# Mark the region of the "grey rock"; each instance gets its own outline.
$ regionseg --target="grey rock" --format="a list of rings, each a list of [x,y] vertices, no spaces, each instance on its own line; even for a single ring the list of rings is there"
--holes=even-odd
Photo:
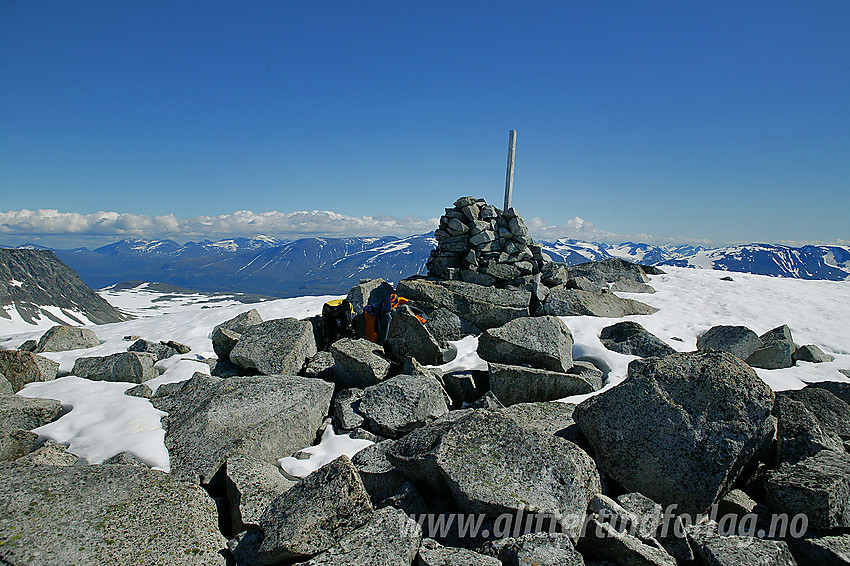
[[[444,547],[432,539],[423,539],[419,551],[416,564],[418,566],[502,566],[502,561],[496,558],[477,553],[470,550],[460,548]]]
[[[637,491],[666,506],[676,502],[681,513],[704,513],[714,502],[725,494],[744,469],[771,445],[775,432],[775,423],[771,416],[774,400],[774,393],[745,363],[729,354],[721,352],[694,352],[634,361],[629,364],[628,378],[618,385],[581,403],[576,409],[573,417],[593,446],[600,468],[629,491]]]
[[[532,292],[524,289],[499,289],[458,281],[436,281],[424,279],[410,279],[399,282],[398,293],[417,304],[431,305],[432,309],[443,307],[482,329],[486,329],[500,326],[515,318],[529,316],[529,306]]]
[[[569,534],[577,537],[587,503],[601,488],[600,479],[594,462],[584,451],[569,441],[517,426],[514,420],[491,410],[477,410],[453,420],[438,421],[409,434],[395,443],[387,452],[387,458],[414,482],[422,482],[435,492],[450,493],[462,512],[483,514],[494,519],[503,513],[514,513],[520,509],[531,509],[554,516]]]
[[[626,280],[641,283],[646,283],[650,282],[646,274],[647,267],[624,260],[620,258],[610,258],[606,260],[598,262],[591,262],[575,265],[569,267],[569,273],[571,277],[585,277],[591,280],[600,281],[605,281],[609,283]]]
[[[613,282],[610,286],[610,290],[614,292],[635,293],[655,293],[656,291],[653,287],[645,283],[641,283],[631,280],[620,280]]]
[[[231,352],[241,338],[241,334],[229,329],[220,327],[217,327],[212,331],[211,338],[213,349],[219,360],[228,361]]]
[[[223,328],[241,335],[248,331],[252,327],[262,323],[263,321],[259,312],[255,309],[251,309],[241,313],[235,317],[219,324],[214,328]]]
[[[645,540],[655,536],[663,521],[663,509],[661,505],[640,493],[634,492],[619,496],[616,500],[619,505],[634,518],[635,531],[632,533],[642,540]]]
[[[726,494],[717,504],[717,517],[722,517],[728,515],[736,515],[740,521],[746,515],[754,512],[756,508],[757,504],[749,495],[739,489],[735,489]]]
[[[33,353],[13,350],[0,350],[0,372],[11,385],[14,392],[20,391],[27,383],[51,381],[55,379],[59,368],[59,363],[42,356]]]
[[[558,316],[592,316],[618,318],[629,315],[646,315],[655,313],[659,310],[634,299],[622,299],[611,293],[597,293],[577,289],[553,288],[544,303],[544,312],[549,315]]]
[[[663,356],[673,354],[677,351],[634,321],[623,321],[602,329],[600,336],[601,343],[608,349],[623,354],[634,355],[645,358]]]
[[[251,457],[236,457],[227,459],[225,485],[233,533],[239,533],[253,526],[258,526],[260,518],[265,511],[276,498],[294,486],[297,483],[284,477],[276,465]]]
[[[819,422],[825,433],[839,436],[842,440],[850,440],[850,406],[827,389],[813,387],[800,390],[787,391],[780,393],[804,404],[809,411]]]
[[[441,382],[441,370],[424,366],[415,359],[410,356],[406,356],[403,360],[397,374],[421,376],[434,378]]]
[[[327,351],[319,351],[317,354],[308,360],[303,370],[303,376],[312,377],[323,379],[327,381],[334,381],[334,372],[333,368],[336,363],[331,352]]]
[[[180,383],[166,395],[160,395],[161,388],[151,401],[155,407],[168,413],[163,423],[166,430],[165,443],[171,459],[172,475],[209,482],[228,458],[247,455],[273,464],[281,457],[313,444],[317,431],[329,409],[334,385],[317,379],[287,376],[260,376],[219,379],[196,373],[191,379]]]
[[[146,352],[154,355],[156,361],[166,359],[174,355],[179,355],[177,349],[171,347],[162,342],[153,342],[142,339],[139,339],[128,348],[128,351],[133,352]]]
[[[410,517],[419,517],[428,512],[428,508],[426,503],[413,483],[407,480],[397,491],[384,500],[379,503],[379,508],[390,506],[403,511]]]
[[[462,319],[455,313],[445,308],[441,307],[429,313],[425,325],[431,334],[441,347],[445,347],[449,341],[457,341],[468,335],[476,335],[480,333],[480,330],[472,324]]]
[[[846,403],[850,405],[850,382],[842,381],[844,382],[834,381],[825,381],[821,382],[817,382],[809,384],[804,389],[817,388],[824,389],[831,392],[837,397]]]
[[[162,341],[160,343],[174,350],[181,355],[185,355],[191,351],[190,347],[172,340]]]
[[[356,388],[349,388],[338,391],[335,395],[332,402],[332,414],[339,428],[346,430],[351,430],[360,427],[364,420],[364,418],[356,409],[363,397],[363,390]]]
[[[569,279],[566,267],[564,265],[552,262],[547,262],[541,270],[541,282],[548,287],[555,287],[561,285],[565,285]]]
[[[810,533],[799,539],[790,537],[788,541],[791,551],[797,560],[798,564],[818,566],[844,566],[850,563],[850,534],[846,533],[841,534],[815,533]]]
[[[737,566],[745,564],[755,564],[769,566],[793,566],[797,564],[784,541],[763,539],[753,537],[733,536],[723,536],[717,533],[717,525],[711,522],[688,528],[688,538],[696,553],[701,563],[707,566]]]
[[[357,472],[347,456],[343,455],[312,473],[275,499],[261,517],[259,523],[266,535],[258,551],[262,564],[272,564],[304,558],[327,550],[343,537],[366,523],[373,515],[373,508]]]
[[[812,362],[813,364],[817,364],[834,361],[835,357],[823,351],[817,346],[813,344],[807,344],[804,346],[800,346],[794,353],[794,362]]]
[[[125,395],[130,396],[150,399],[153,395],[152,389],[146,384],[142,383],[130,388],[125,391]]]
[[[584,534],[579,540],[577,547],[585,559],[596,560],[609,560],[617,564],[622,564],[654,566],[676,566],[676,560],[663,549],[643,543],[640,539],[625,532],[619,532],[612,525],[590,518]]]
[[[16,429],[31,430],[53,422],[63,414],[63,408],[60,402],[52,399],[30,398],[14,395],[0,395],[0,430],[12,430]]]
[[[492,556],[498,557],[504,566],[584,566],[585,562],[580,553],[575,549],[573,541],[568,535],[561,533],[554,533],[541,532],[527,534],[514,538],[506,538],[487,543],[482,550]]]
[[[150,467],[135,455],[127,451],[123,451],[107,459],[102,462],[103,465],[119,465],[143,467]]]
[[[227,548],[230,553],[232,560],[232,566],[261,566],[259,555],[259,549],[264,537],[263,532],[259,529],[252,529],[236,534],[232,539],[227,542]]]
[[[775,409],[777,420],[777,432],[776,459],[779,464],[794,464],[823,450],[843,451],[843,445],[840,437],[824,430],[816,416],[812,414],[804,403],[782,392],[777,395]]]
[[[217,359],[212,360],[205,360],[210,366],[210,375],[221,378],[235,377],[244,375],[248,372],[237,365],[225,360]]]
[[[569,329],[559,318],[552,316],[517,318],[501,326],[484,331],[479,337],[477,353],[482,359],[499,364],[519,365],[526,364],[536,368],[558,372],[563,372],[572,367],[572,354],[573,338]]]
[[[36,447],[38,440],[38,435],[27,430],[15,429],[0,429],[0,462],[15,460],[28,454]],[[2,556],[2,548],[0,548],[0,556]]]
[[[753,367],[765,369],[778,369],[792,367],[794,362],[793,361],[794,348],[793,343],[778,341],[767,343],[746,358],[747,363]]]
[[[601,523],[608,523],[615,527],[619,532],[626,531],[635,536],[637,529],[637,518],[624,508],[616,501],[605,495],[600,493],[595,495],[588,504],[588,513],[592,515]]]
[[[566,373],[576,375],[589,382],[595,390],[601,389],[604,381],[604,373],[592,363],[588,361],[578,360],[574,360],[574,364],[573,367],[568,369]]]
[[[67,451],[67,447],[48,438],[44,443],[35,450],[23,457],[18,459],[17,462],[35,465],[66,466],[73,466],[77,465],[81,458]]]
[[[363,397],[359,404],[358,411],[367,418],[371,426],[377,433],[392,437],[397,437],[423,426],[447,413],[446,395],[439,382],[432,377],[398,375],[379,384],[366,388],[363,392]]]
[[[420,526],[400,511],[391,507],[386,507],[377,511],[365,526],[344,536],[331,548],[307,562],[302,563],[303,566],[411,566],[420,546],[422,535]]]
[[[36,353],[49,352],[55,352],[91,348],[99,345],[100,341],[94,331],[84,328],[60,325],[52,327],[41,337],[33,351]]]
[[[344,338],[333,343],[330,348],[335,364],[333,368],[336,383],[343,387],[352,387],[363,388],[379,383],[385,379],[389,373],[391,364],[382,354],[382,349],[376,344],[364,339],[352,339]]]
[[[377,505],[389,498],[400,489],[407,481],[407,477],[387,459],[386,452],[393,445],[394,441],[390,440],[371,445],[356,453],[351,460],[357,470],[365,488],[370,495],[373,503]]]
[[[517,425],[545,435],[554,435],[576,443],[577,438],[575,433],[581,434],[572,418],[575,407],[573,404],[557,402],[539,402],[535,403],[519,403],[499,410],[499,413],[515,421]]]
[[[442,363],[443,356],[440,346],[423,323],[417,318],[408,305],[401,305],[394,309],[388,331],[386,347],[389,354],[398,360],[402,360],[407,356],[411,356],[422,364],[431,365]]]
[[[0,395],[11,395],[15,393],[11,384],[1,373],[0,375]]]
[[[577,289],[592,292],[597,294],[609,289],[609,284],[603,280],[591,280],[586,277],[577,276],[575,277],[570,277],[563,286],[563,288],[570,289]]]
[[[86,564],[143,565],[162,564],[165,559],[170,566],[224,564],[224,559],[219,553],[226,541],[219,532],[215,505],[200,486],[174,480],[169,474],[141,467],[113,465],[76,467],[39,466],[23,463],[0,464],[0,538],[4,543],[0,548],[0,560],[10,564],[36,563],[47,565]],[[152,534],[156,539],[152,548]]]
[[[75,362],[71,373],[76,376],[97,381],[141,383],[157,377],[158,373],[154,366],[156,359],[153,354],[133,352],[122,352],[102,357],[90,357],[78,358]]]
[[[794,352],[793,361],[804,361],[814,363],[822,363],[834,361],[834,356],[825,353],[816,345],[803,345]]]
[[[230,360],[245,369],[254,370],[267,375],[295,375],[300,371],[306,360],[317,353],[315,340],[311,323],[293,318],[285,318],[268,321],[252,326],[243,334],[230,354]]]
[[[774,512],[788,513],[789,517],[802,513],[807,515],[809,528],[822,529],[850,528],[850,454],[823,450],[816,454],[793,465],[784,466],[768,472],[765,479],[765,486],[767,494],[767,503]]]
[[[482,286],[488,287],[495,284],[496,280],[495,278],[489,275],[470,270],[462,270],[460,273],[460,278],[462,281]]]
[[[590,393],[598,388],[588,380],[578,375],[526,367],[492,363],[488,363],[490,388],[503,405],[508,406],[518,403],[525,403],[558,400],[569,396]]]
[[[30,339],[23,342],[17,349],[21,351],[30,352],[34,352],[37,346],[37,341],[33,339]]]
[[[346,298],[352,306],[356,315],[360,314],[364,311],[364,307],[370,304],[374,304],[387,297],[393,293],[393,286],[380,278],[366,281],[352,287],[349,291]]]
[[[722,325],[712,327],[697,338],[697,350],[716,350],[731,353],[744,361],[764,344],[756,333],[743,326],[734,326]]]
[[[794,345],[792,334],[790,328],[786,325],[782,325],[764,333],[760,337],[764,345],[776,342],[785,342]]]

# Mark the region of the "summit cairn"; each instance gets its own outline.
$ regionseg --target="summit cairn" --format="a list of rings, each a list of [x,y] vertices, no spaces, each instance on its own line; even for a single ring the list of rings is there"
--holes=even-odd
[[[485,199],[468,196],[457,200],[452,208],[447,208],[434,235],[438,243],[437,248],[431,252],[427,265],[429,275],[440,279],[457,280],[488,286],[518,286],[532,282],[534,275],[539,274],[550,260],[528,234],[528,229],[521,215],[512,206],[504,211],[486,203]]]

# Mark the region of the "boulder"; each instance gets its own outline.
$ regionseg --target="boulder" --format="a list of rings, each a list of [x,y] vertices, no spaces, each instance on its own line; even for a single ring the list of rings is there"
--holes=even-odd
[[[487,543],[482,550],[488,554],[499,558],[504,565],[517,566],[584,566],[585,562],[582,556],[575,548],[572,539],[564,533],[554,533],[541,532],[525,534],[519,537],[505,538]]]
[[[850,406],[826,388],[808,387],[801,390],[793,390],[781,392],[781,395],[803,403],[811,414],[816,418],[825,433],[838,436],[843,440],[850,440]]]
[[[253,370],[266,375],[297,375],[307,359],[315,355],[317,351],[312,325],[308,322],[292,318],[285,318],[267,321],[250,327],[241,337],[230,353],[230,360],[246,370]]]
[[[441,307],[427,314],[426,327],[441,347],[446,347],[448,342],[453,341],[457,341],[468,335],[477,335],[481,332],[476,326],[461,318],[455,313],[445,308]]]
[[[713,350],[731,353],[744,361],[763,345],[761,339],[751,330],[743,326],[734,326],[722,325],[713,327],[697,337],[697,350]]]
[[[296,482],[285,478],[278,466],[265,461],[250,457],[236,457],[227,459],[225,485],[233,533],[239,533],[249,528],[258,526],[263,513],[276,498],[294,486]]]
[[[844,381],[822,381],[808,384],[804,389],[818,388],[827,390],[846,403],[850,405],[850,382]]]
[[[575,408],[574,404],[555,402],[537,402],[533,403],[519,403],[499,410],[501,414],[515,421],[517,425],[545,435],[554,435],[575,442],[580,432],[572,417]]]
[[[796,562],[790,552],[788,546],[784,541],[734,535],[726,536],[717,533],[717,523],[709,522],[691,527],[687,530],[688,540],[693,548],[701,564],[708,566],[738,566],[746,564],[754,564],[769,566],[796,566]]]
[[[640,493],[634,492],[621,495],[615,501],[633,518],[634,534],[640,539],[644,541],[655,537],[659,527],[661,527],[663,520],[663,509],[661,505]]]
[[[632,281],[640,283],[648,283],[649,279],[647,276],[647,266],[636,264],[620,258],[611,258],[602,261],[579,264],[569,267],[569,273],[570,277],[585,277],[590,280],[603,281],[610,283],[621,281]]]
[[[507,406],[519,403],[526,403],[558,400],[569,396],[590,393],[602,386],[597,383],[593,383],[579,375],[520,366],[488,363],[490,388],[503,405]]]
[[[262,564],[273,564],[305,558],[327,550],[352,531],[364,525],[372,517],[373,509],[369,497],[356,471],[347,456],[343,455],[315,471],[275,499],[261,517],[259,523],[265,535],[259,550],[259,556]]]
[[[150,399],[153,395],[153,391],[149,385],[142,383],[128,389],[124,393],[125,395],[130,396]]]
[[[762,341],[763,345],[746,358],[747,363],[754,367],[765,369],[778,369],[792,367],[794,363],[793,358],[796,348],[795,344],[790,339],[790,330],[788,330],[789,339],[785,340],[776,330],[787,329],[787,326],[771,331],[760,337]]]
[[[610,290],[614,292],[633,293],[655,293],[656,291],[653,287],[645,283],[642,283],[631,280],[621,280],[615,282],[610,285]]]
[[[208,483],[228,458],[240,456],[253,457],[273,464],[281,457],[313,444],[317,432],[329,408],[334,385],[317,379],[287,376],[260,376],[219,379],[196,373],[192,378],[164,391],[161,386],[152,400],[153,406],[169,414],[162,421],[166,430],[165,441],[171,461],[172,475]]]
[[[75,362],[71,373],[76,376],[97,381],[140,383],[155,378],[159,375],[154,366],[156,359],[153,354],[134,352],[122,352],[102,357],[90,357],[78,358]]]
[[[15,429],[0,429],[0,462],[10,461],[18,459],[28,454],[36,447],[38,440],[38,435],[27,430]],[[2,556],[2,547],[0,547],[0,556]]]
[[[309,377],[313,377],[323,379],[327,381],[334,381],[334,373],[333,369],[335,362],[332,352],[326,351],[319,351],[316,355],[309,359],[303,369],[302,375]]]
[[[411,433],[394,443],[387,452],[388,459],[414,482],[421,482],[437,493],[449,493],[462,512],[486,515],[494,519],[502,514],[532,509],[560,523],[565,531],[575,537],[579,532],[587,503],[593,495],[601,490],[600,478],[593,460],[575,444],[557,437],[517,426],[515,421],[495,411],[486,409],[465,413],[458,417],[435,422]]]
[[[446,394],[438,381],[431,377],[399,375],[376,385],[368,387],[363,391],[363,397],[357,409],[367,420],[374,431],[385,436],[398,437],[424,425],[448,413],[446,402]]]
[[[133,352],[144,352],[152,354],[155,358],[155,361],[166,359],[174,355],[179,355],[177,349],[171,347],[162,342],[153,342],[142,339],[139,339],[128,348],[128,351]]]
[[[31,430],[53,422],[63,414],[63,408],[60,402],[52,399],[30,398],[14,395],[0,395],[0,430]]]
[[[846,453],[823,450],[793,465],[788,465],[768,472],[765,478],[765,487],[767,494],[767,502],[773,512],[786,513],[791,517],[801,513],[807,515],[809,528],[820,529],[833,529],[850,527],[850,456]]]
[[[799,565],[836,566],[845,566],[850,563],[850,533],[838,533],[834,534],[811,532],[800,538],[788,538],[788,544]]]
[[[441,545],[432,539],[423,539],[419,551],[416,564],[418,566],[502,566],[502,561],[496,558],[461,548],[445,547]]]
[[[353,307],[355,315],[359,315],[364,311],[364,307],[370,304],[375,304],[393,293],[393,286],[382,279],[378,279],[364,280],[350,289],[346,298]]]
[[[518,288],[500,289],[459,281],[438,281],[426,279],[408,279],[400,282],[398,286],[398,294],[412,301],[417,305],[428,306],[433,310],[442,307],[456,314],[481,329],[486,329],[501,326],[514,318],[530,316],[529,306],[531,299],[531,291]]]
[[[777,396],[775,411],[777,418],[776,460],[778,464],[794,464],[817,453],[822,450],[830,450],[839,451],[843,450],[842,438],[824,431],[819,421],[809,410],[805,404],[790,397],[781,392]]]
[[[28,352],[34,352],[37,346],[37,341],[33,339],[29,339],[24,341],[17,349],[18,350]]]
[[[573,338],[569,329],[559,318],[552,316],[517,318],[501,326],[484,331],[479,338],[477,352],[482,359],[499,364],[517,365],[522,364],[537,368],[554,372],[563,372],[572,367],[572,354]]]
[[[256,309],[251,309],[241,313],[235,317],[219,324],[213,329],[223,328],[241,335],[247,332],[250,328],[259,324],[264,323],[260,314]]]
[[[382,354],[382,348],[376,344],[364,339],[355,339],[343,338],[333,343],[330,348],[334,361],[333,371],[336,383],[343,387],[350,387],[363,388],[379,383],[385,379],[389,373],[391,364]]]
[[[13,395],[15,392],[10,382],[6,379],[4,375],[0,374],[0,395]]]
[[[47,439],[43,444],[33,451],[16,461],[36,465],[65,466],[73,466],[86,463],[77,456],[69,452],[65,446],[56,442],[51,439]]]
[[[0,372],[10,384],[14,392],[20,391],[27,383],[51,381],[56,378],[59,367],[59,363],[42,356],[33,353],[13,350],[0,350]]]
[[[362,527],[345,535],[333,547],[301,565],[306,566],[411,566],[417,554],[422,538],[421,527],[401,511],[388,506],[375,512],[371,519]]]
[[[637,564],[649,566],[676,566],[676,561],[665,549],[646,544],[636,537],[626,532],[620,532],[615,527],[608,523],[592,517],[588,521],[584,535],[579,540],[577,547],[585,559],[599,561],[610,561],[616,564]]]
[[[36,353],[49,352],[55,352],[91,348],[99,345],[100,341],[94,331],[86,328],[59,325],[51,328],[41,337],[33,351]]]
[[[149,467],[146,463],[130,452],[123,451],[107,459],[102,462],[103,465],[123,465]]]
[[[803,345],[794,352],[793,357],[793,362],[804,361],[814,363],[822,363],[834,361],[834,357],[833,356],[822,351],[821,348],[816,345]]]
[[[360,427],[365,418],[355,409],[363,398],[363,390],[356,388],[349,388],[338,391],[335,395],[332,402],[332,414],[339,429],[350,430]]]
[[[599,467],[627,490],[640,492],[664,506],[677,503],[679,512],[692,514],[703,513],[729,490],[743,470],[771,445],[775,432],[775,422],[771,415],[774,402],[774,393],[744,362],[725,352],[694,352],[632,361],[628,368],[628,378],[616,386],[581,403],[576,409],[573,417],[593,446]]]
[[[603,328],[600,334],[600,340],[607,349],[623,354],[632,355],[644,358],[664,356],[676,353],[673,348],[651,333],[638,323],[633,321],[623,321],[607,327]]]
[[[219,360],[227,361],[233,349],[236,345],[242,335],[226,328],[217,327],[212,331],[211,338],[213,349]]]
[[[619,298],[612,293],[597,293],[580,289],[552,288],[544,303],[544,310],[545,314],[556,316],[592,316],[618,318],[629,315],[646,315],[656,313],[658,309],[636,300]]]
[[[165,473],[136,466],[106,465],[78,467],[47,466],[17,463],[0,464],[0,541],[0,561],[10,564],[78,564],[153,565],[166,563],[176,566],[225,564],[220,552],[226,542],[218,530],[218,519],[214,503],[200,486],[177,480]]]
[[[371,445],[356,453],[352,459],[352,463],[356,468],[365,488],[370,495],[373,502],[377,506],[399,490],[407,481],[407,477],[386,458],[387,451],[395,441],[389,440]]]
[[[441,347],[423,323],[418,319],[408,305],[400,305],[393,310],[392,317],[389,327],[387,338],[386,348],[389,355],[400,361],[407,356],[411,356],[422,364],[431,365],[442,363],[443,359]]]

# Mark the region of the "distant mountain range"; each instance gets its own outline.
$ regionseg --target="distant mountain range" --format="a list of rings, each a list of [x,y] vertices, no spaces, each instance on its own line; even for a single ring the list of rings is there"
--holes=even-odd
[[[425,262],[436,243],[430,233],[411,237],[345,238],[307,238],[289,242],[265,236],[181,244],[168,240],[124,240],[92,250],[85,248],[54,250],[58,258],[79,273],[84,282],[95,289],[127,281],[155,281],[203,291],[241,292],[280,297],[344,293],[360,279],[380,277],[390,281],[425,272]],[[572,264],[617,257],[649,265],[671,265],[805,279],[844,280],[850,278],[850,246],[806,246],[798,248],[780,245],[755,244],[710,248],[695,246],[657,246],[639,243],[606,244],[562,239],[553,242],[540,242],[552,260]]]

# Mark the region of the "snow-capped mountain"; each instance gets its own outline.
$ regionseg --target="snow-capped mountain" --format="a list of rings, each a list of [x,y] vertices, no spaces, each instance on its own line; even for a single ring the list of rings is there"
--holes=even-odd
[[[124,240],[92,250],[85,248],[55,251],[58,257],[77,272],[90,287],[99,288],[127,281],[156,281],[195,290],[250,293],[279,297],[290,297],[308,294],[343,294],[358,279],[380,277],[393,282],[414,274],[425,273],[425,262],[436,243],[430,233],[408,237],[340,238],[306,238],[293,241],[284,241],[269,237],[237,238],[181,244],[170,240]],[[632,242],[609,244],[560,239],[553,242],[539,242],[553,260],[571,265],[617,257],[649,265],[691,267],[806,279],[844,280],[850,278],[850,246],[806,246],[798,248],[781,245],[755,244],[710,248],[699,246],[661,246]]]

